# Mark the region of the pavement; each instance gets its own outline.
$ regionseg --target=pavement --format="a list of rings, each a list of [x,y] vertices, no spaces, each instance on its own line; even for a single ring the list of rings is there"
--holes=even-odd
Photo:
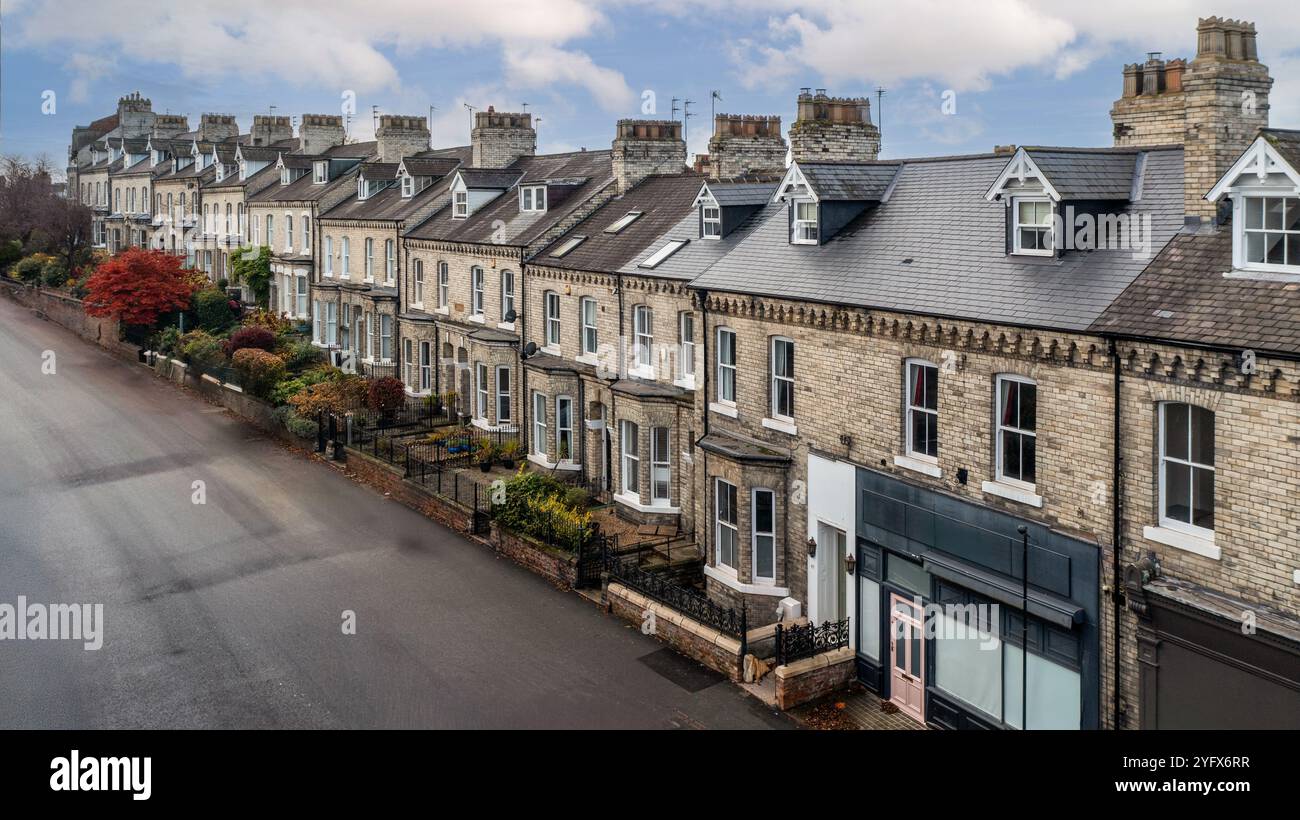
[[[154,378],[146,368],[118,360],[0,295],[0,605],[18,602],[104,604],[104,646],[92,652],[75,640],[0,640],[0,728],[791,728],[795,722],[577,596],[559,591],[538,576],[258,432],[244,421]],[[45,351],[54,351],[55,374],[42,373]],[[348,611],[355,616],[355,635],[342,629]]]

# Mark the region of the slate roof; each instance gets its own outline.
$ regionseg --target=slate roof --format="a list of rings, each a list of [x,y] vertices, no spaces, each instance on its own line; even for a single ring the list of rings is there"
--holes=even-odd
[[[1261,129],[1260,133],[1295,169],[1300,170],[1300,130],[1267,128]]]
[[[694,287],[897,311],[1085,331],[1142,271],[1150,259],[1133,250],[1066,251],[1062,257],[1020,257],[1006,254],[1005,203],[988,201],[983,197],[1007,163],[1006,155],[981,155],[904,161],[889,202],[865,212],[823,246],[790,244],[785,205],[768,205],[742,227],[743,237],[723,256],[694,280]],[[1150,219],[1153,256],[1183,227],[1183,160],[1181,147],[1150,150],[1144,169],[1144,198],[1124,206],[1122,212]],[[665,266],[687,251],[711,244],[699,240],[678,252]]]
[[[808,184],[819,200],[828,201],[880,201],[902,165],[897,162],[846,163],[812,162],[799,162],[798,167]]]
[[[426,157],[412,156],[414,157],[404,157],[402,161],[408,173],[413,176],[441,177],[456,169],[462,162],[460,158],[454,156]],[[467,156],[464,161],[469,161]]]
[[[535,259],[535,264],[558,268],[602,272],[615,272],[642,253],[646,248],[688,216],[694,225],[696,211],[691,206],[705,178],[695,174],[648,176],[622,196],[612,199],[541,252]],[[617,234],[604,233],[608,226],[626,215],[630,211],[641,211],[642,215]],[[587,236],[586,240],[561,258],[555,258],[549,254],[575,236]]]
[[[521,185],[548,181],[565,180],[565,185],[552,184],[548,189],[548,208],[544,213],[520,212],[518,198],[509,190],[485,204],[465,219],[453,219],[451,206],[444,206],[404,235],[410,238],[496,244],[494,223],[500,220],[504,225],[504,244],[526,246],[569,217],[593,196],[614,183],[610,150],[600,150],[522,157],[510,166],[509,171],[519,173],[517,184]]]
[[[758,182],[734,182],[723,180],[710,180],[706,181],[710,194],[720,207],[747,206],[759,206],[767,204],[774,194],[780,179]]]
[[[1128,201],[1132,193],[1134,172],[1140,149],[1039,148],[1026,146],[1025,151],[1060,194],[1063,200],[1085,201],[1092,200]]]
[[[1300,283],[1223,276],[1232,268],[1232,231],[1230,227],[1203,227],[1193,233],[1180,233],[1162,250],[1142,274],[1091,325],[1093,332],[1154,338],[1290,354],[1300,353]]]
[[[250,197],[250,202],[295,202],[315,200],[345,184],[354,186],[359,163],[324,184],[315,184],[313,174],[307,173],[287,185],[273,184]],[[357,158],[363,161],[375,155],[377,143],[373,141],[334,146],[318,154],[312,155],[285,155],[285,163],[305,161],[305,167],[310,167],[313,161],[324,158]]]
[[[507,189],[513,186],[523,175],[521,170],[515,169],[507,170],[464,168],[459,173],[467,188],[474,189]]]
[[[394,184],[364,200],[359,199],[355,194],[332,208],[320,217],[324,220],[365,220],[402,222],[434,200],[448,197],[454,170],[462,159],[468,161],[472,149],[465,147],[424,152],[414,157],[402,158],[409,171],[412,164],[425,163],[419,166],[422,172],[413,176],[436,176],[434,182],[407,199],[402,197],[400,184]],[[398,163],[385,163],[371,162],[362,164],[368,175],[374,178],[396,178]]]

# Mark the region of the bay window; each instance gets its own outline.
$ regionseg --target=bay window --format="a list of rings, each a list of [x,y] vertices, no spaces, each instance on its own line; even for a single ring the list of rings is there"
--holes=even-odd
[[[653,427],[651,431],[650,441],[651,445],[651,504],[669,505],[671,496],[671,464],[670,431],[668,427]]]
[[[379,320],[380,342],[380,355],[381,361],[386,363],[392,361],[393,349],[393,340],[392,336],[393,326],[393,316],[390,314],[379,314]]]
[[[630,495],[639,496],[639,426],[633,422],[625,420],[621,422],[620,439],[620,446],[622,457],[622,463],[621,467],[623,491]]]
[[[432,366],[431,343],[427,341],[421,341],[419,351],[419,391],[429,391],[432,387]]]
[[[557,462],[568,462],[573,460],[575,456],[573,430],[573,420],[572,415],[573,403],[571,398],[567,396],[556,396],[556,425]]]
[[[547,424],[546,420],[547,408],[546,396],[534,390],[533,395],[533,438],[532,443],[533,453],[543,457],[546,455],[547,433]]]
[[[497,366],[496,371],[497,424],[509,423],[511,415],[510,369],[506,366]]]
[[[476,397],[475,416],[480,419],[487,419],[489,389],[487,364],[477,363],[475,367]]]
[[[753,576],[756,581],[775,583],[775,494],[771,489],[757,488],[752,491],[752,525]]]
[[[737,536],[738,532],[737,487],[719,478],[715,482],[715,560],[718,567],[725,567],[735,572],[738,568],[738,549]]]

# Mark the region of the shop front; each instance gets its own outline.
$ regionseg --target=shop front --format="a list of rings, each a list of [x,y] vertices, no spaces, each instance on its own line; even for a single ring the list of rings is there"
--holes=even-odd
[[[917,722],[947,728],[1003,728],[1060,729],[1097,728],[1099,721],[1099,547],[1035,522],[903,482],[884,473],[855,466],[854,544],[842,551],[847,588],[837,589],[838,555],[828,567],[810,566],[820,599],[844,601],[842,612],[849,616],[860,681]],[[833,475],[849,466],[841,462],[832,470],[824,463],[809,473],[810,528],[823,528],[817,556],[840,551],[820,549],[839,542],[830,512],[817,509],[830,494],[816,484],[819,475]],[[815,616],[819,621],[832,608],[822,603]],[[1029,585],[1023,583],[1027,555]]]

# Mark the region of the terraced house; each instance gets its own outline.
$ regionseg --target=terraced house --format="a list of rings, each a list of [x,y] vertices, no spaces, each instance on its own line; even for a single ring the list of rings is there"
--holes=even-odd
[[[430,133],[425,120],[417,116],[382,115],[376,133],[377,151],[375,160],[362,163],[356,177],[356,188],[350,196],[321,215],[318,228],[328,253],[336,248],[349,259],[347,265],[325,262],[316,293],[316,304],[327,303],[338,318],[338,342],[345,367],[373,377],[397,375],[398,314],[402,306],[423,293],[423,282],[403,294],[399,289],[403,264],[402,230],[448,204],[451,174],[470,159],[470,147],[430,150]],[[409,355],[400,357],[407,370],[407,386],[418,386],[413,373],[414,359]]]
[[[403,235],[404,257],[400,327],[403,376],[412,394],[457,393],[458,411],[487,429],[512,428],[520,423],[519,345],[524,299],[523,265],[525,261],[624,187],[662,163],[684,165],[684,150],[673,149],[671,159],[656,153],[658,133],[648,142],[630,131],[626,140],[615,139],[613,150],[536,155],[531,115],[490,110],[475,113],[469,165],[449,174],[449,201]]]

